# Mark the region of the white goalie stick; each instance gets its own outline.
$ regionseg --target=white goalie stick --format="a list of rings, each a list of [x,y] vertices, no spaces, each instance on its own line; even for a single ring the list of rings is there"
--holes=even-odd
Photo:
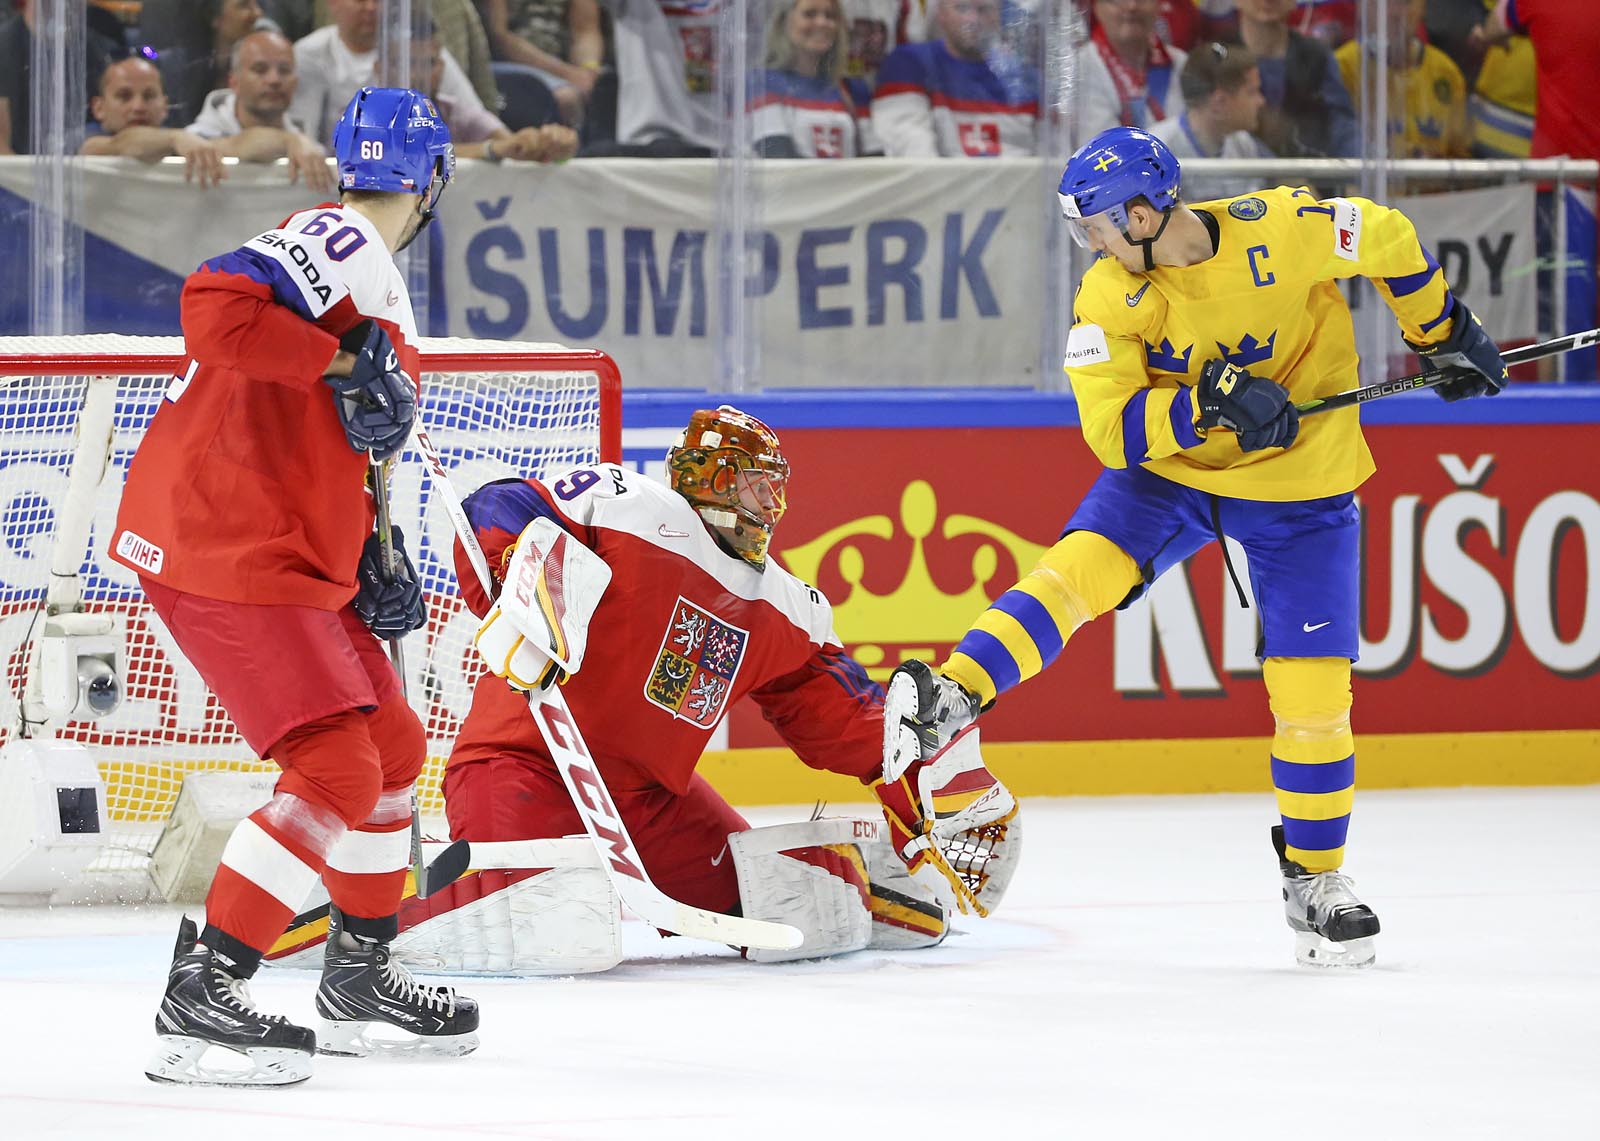
[[[683,935],[739,946],[769,950],[788,950],[801,946],[803,934],[793,926],[718,913],[687,905],[664,894],[652,881],[557,684],[527,694],[530,712],[623,905],[651,926]],[[431,471],[434,492],[442,501],[487,597],[495,597],[488,563],[440,457],[427,434],[419,425],[411,438]],[[472,867],[484,866],[474,860],[474,852],[486,846],[458,840],[437,857],[418,886],[419,893],[436,891]]]

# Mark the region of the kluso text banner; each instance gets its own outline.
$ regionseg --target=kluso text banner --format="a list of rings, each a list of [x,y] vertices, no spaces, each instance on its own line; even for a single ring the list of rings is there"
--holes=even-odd
[[[1356,725],[1361,732],[1389,734],[1594,729],[1600,722],[1600,493],[1588,447],[1594,423],[1463,424],[1435,423],[1367,427],[1380,470],[1360,490],[1363,563],[1359,659],[1354,668]],[[794,474],[788,512],[773,542],[777,559],[831,599],[836,631],[850,652],[881,682],[906,657],[941,662],[983,608],[1035,565],[1101,470],[1074,427],[911,428],[903,431],[781,429]],[[985,720],[986,737],[997,742],[1270,736],[1273,728],[1258,659],[1258,610],[1240,607],[1214,544],[1162,577],[1143,600],[1079,628],[1053,666],[1005,695]],[[776,743],[757,710],[735,710],[730,741],[734,746]],[[1231,557],[1248,592],[1248,560],[1235,545]],[[783,424],[781,400],[757,413]]]

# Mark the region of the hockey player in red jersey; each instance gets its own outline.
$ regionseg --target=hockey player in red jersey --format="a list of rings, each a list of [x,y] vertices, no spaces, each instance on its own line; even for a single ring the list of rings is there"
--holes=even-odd
[[[137,571],[151,605],[254,749],[284,769],[269,802],[234,829],[207,899],[204,930],[185,917],[156,1025],[160,1045],[145,1072],[154,1080],[193,1084],[282,1085],[309,1078],[313,1051],[350,1056],[371,1052],[370,1024],[387,1023],[409,1033],[404,1045],[443,1054],[465,1054],[476,1046],[477,1006],[447,989],[419,985],[388,956],[409,857],[410,789],[425,759],[425,734],[378,639],[401,636],[426,622],[421,590],[395,530],[398,568],[381,575],[368,481],[409,436],[417,394],[416,328],[405,284],[392,258],[426,226],[455,165],[448,131],[428,99],[410,90],[365,88],[353,98],[334,134],[342,201],[307,210],[200,267],[185,283],[181,312],[189,365],[172,383],[130,467],[111,547],[112,557]],[[315,1002],[323,1023],[319,1034],[253,1008],[245,982],[321,874],[338,911]]]
[[[882,688],[841,648],[826,598],[768,558],[767,545],[786,505],[789,470],[775,433],[757,418],[727,406],[697,412],[667,457],[669,486],[612,464],[580,469],[549,481],[502,479],[467,496],[465,509],[498,583],[524,535],[552,524],[603,559],[610,578],[587,624],[581,668],[563,682],[563,694],[650,875],[663,892],[691,906],[794,924],[806,937],[797,952],[748,952],[757,959],[811,957],[864,948],[926,946],[943,939],[947,904],[987,912],[1003,893],[1021,847],[1015,800],[983,766],[975,738],[932,766],[882,779]],[[496,620],[510,600],[485,598],[458,542],[457,572],[469,608],[486,618],[477,642],[492,671],[481,679],[445,772],[444,789],[452,837],[477,842],[570,836],[584,827],[528,711],[526,675]],[[854,777],[875,790],[888,822],[857,821],[876,842],[839,843],[838,820],[754,829],[694,769],[710,735],[732,704],[749,696],[805,765]],[[429,921],[452,932],[413,941],[454,967],[475,956],[481,970],[602,969],[617,960],[604,930],[614,912],[602,877],[587,877],[602,893],[572,926],[572,943],[594,949],[594,960],[578,963],[553,932],[568,922],[553,911],[572,901],[559,869],[504,886],[515,874],[485,872],[429,905],[436,913],[473,904],[477,916],[452,928],[447,913]],[[958,849],[968,854],[966,879],[951,867]],[[564,584],[570,608],[576,583]]]

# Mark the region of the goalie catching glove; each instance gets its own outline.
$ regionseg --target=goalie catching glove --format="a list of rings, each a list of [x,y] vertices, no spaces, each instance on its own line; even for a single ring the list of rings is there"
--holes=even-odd
[[[512,688],[524,691],[543,689],[580,669],[586,646],[588,625],[613,575],[605,561],[549,519],[537,517],[522,531],[508,565],[499,597],[479,626],[473,643],[493,674],[506,680]]]
[[[1019,808],[1014,795],[983,765],[977,728],[970,723],[978,712],[976,699],[920,662],[910,661],[895,670],[885,700],[885,758],[882,779],[873,786],[888,822],[892,844],[916,881],[937,893],[950,907],[986,917],[1000,904],[1020,857],[1021,835]]]

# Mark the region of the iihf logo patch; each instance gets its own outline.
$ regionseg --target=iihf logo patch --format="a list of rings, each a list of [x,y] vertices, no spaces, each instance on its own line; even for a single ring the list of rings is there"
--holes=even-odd
[[[715,725],[727,703],[748,641],[748,632],[721,621],[679,596],[644,692],[649,701],[675,715],[707,729]]]
[[[1267,212],[1267,205],[1262,199],[1255,197],[1248,197],[1232,202],[1228,207],[1229,214],[1238,219],[1248,221],[1258,220]]]

